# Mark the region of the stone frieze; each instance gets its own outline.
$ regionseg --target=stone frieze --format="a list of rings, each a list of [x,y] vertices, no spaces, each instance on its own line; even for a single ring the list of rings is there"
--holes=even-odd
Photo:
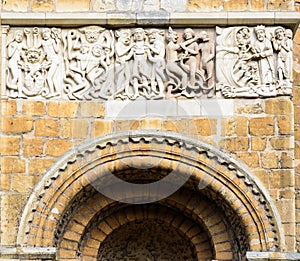
[[[18,98],[28,98],[33,97],[49,99],[56,98],[74,100],[105,100],[109,99],[132,100],[142,97],[149,99],[164,99],[180,97],[187,99],[203,97],[210,98],[217,96],[222,96],[226,98],[241,97],[267,97],[281,95],[290,95],[292,91],[292,58],[293,54],[292,31],[281,27],[265,27],[260,25],[256,27],[198,28],[122,28],[113,30],[98,26],[88,26],[68,29],[42,27],[10,28],[2,27],[2,37],[4,44],[2,48],[3,73],[2,88],[3,97]]]

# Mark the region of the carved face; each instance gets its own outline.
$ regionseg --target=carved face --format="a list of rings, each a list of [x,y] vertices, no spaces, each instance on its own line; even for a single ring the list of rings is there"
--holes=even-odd
[[[94,43],[98,40],[100,32],[98,31],[100,30],[86,30],[85,32],[86,40],[90,43]]]
[[[134,39],[137,41],[143,41],[145,36],[145,33],[143,29],[142,28],[138,28],[134,30]]]
[[[169,42],[173,42],[176,43],[178,39],[178,34],[174,31],[172,31],[167,34],[167,39]]]
[[[16,42],[20,43],[20,41],[21,43],[23,39],[23,35],[22,31],[18,30],[15,32],[15,36],[14,37]]]
[[[131,31],[129,30],[123,29],[125,30],[121,30],[118,32],[119,34],[118,33],[119,37],[119,41],[123,43],[125,45],[129,45],[131,41]]]
[[[184,30],[184,32],[183,36],[185,40],[192,39],[190,38],[194,37],[195,33],[194,32],[191,28],[188,28]]]
[[[49,39],[51,35],[51,31],[47,28],[45,28],[42,32],[42,37],[44,40],[48,40]]]
[[[284,32],[283,28],[277,28],[275,31],[276,38],[279,40],[283,40],[284,36]]]
[[[265,36],[265,31],[261,29],[259,30],[257,30],[256,33],[257,38],[259,41],[263,41],[264,40],[266,35]]]

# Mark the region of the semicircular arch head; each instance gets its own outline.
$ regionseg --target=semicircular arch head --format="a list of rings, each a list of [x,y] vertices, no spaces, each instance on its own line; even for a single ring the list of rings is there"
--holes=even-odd
[[[185,201],[185,197],[178,197],[176,191],[180,191],[184,187],[203,198],[207,198],[216,208],[220,208],[231,226],[236,233],[237,240],[245,243],[249,251],[281,251],[285,249],[285,242],[280,219],[275,206],[267,191],[250,171],[229,156],[210,145],[170,132],[142,131],[138,130],[116,133],[97,138],[74,149],[62,157],[45,175],[35,188],[26,205],[21,218],[18,239],[18,246],[38,246],[42,247],[55,246],[63,240],[59,236],[65,235],[66,229],[74,217],[70,213],[86,212],[85,219],[80,225],[79,241],[81,240],[95,218],[100,213],[110,213],[108,206],[124,204],[155,204],[159,201],[161,205],[170,208],[183,206],[177,210],[198,223],[208,233],[208,237],[214,248],[214,256],[218,254],[217,237],[212,228],[217,224],[210,224],[209,218],[204,215],[196,206],[200,202],[196,196],[189,198],[190,201]],[[88,209],[83,205],[96,192],[104,195],[105,200],[99,200],[95,209]],[[243,235],[237,236],[242,229]]]

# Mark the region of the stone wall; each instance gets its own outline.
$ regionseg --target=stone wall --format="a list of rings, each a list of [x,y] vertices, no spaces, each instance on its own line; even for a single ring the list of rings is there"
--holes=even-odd
[[[33,189],[53,164],[59,160],[61,156],[87,141],[106,134],[129,130],[152,130],[171,131],[212,145],[247,167],[261,182],[270,194],[279,212],[286,241],[286,252],[300,252],[300,47],[300,30],[294,35],[294,63],[293,98],[288,96],[248,99],[230,99],[218,98],[217,103],[219,107],[212,108],[216,100],[207,99],[177,100],[166,103],[159,100],[143,101],[136,100],[129,103],[122,101],[69,101],[62,99],[45,100],[40,98],[32,99],[12,98],[2,97],[0,106],[1,112],[0,160],[1,168],[0,184],[1,206],[1,247],[15,246],[22,211]],[[190,12],[270,11],[299,11],[300,2],[273,0],[223,1],[219,0],[183,1],[162,0],[138,1],[109,0],[53,1],[49,0],[13,1],[7,0],[2,3],[2,12],[8,14],[31,12],[59,13],[64,12],[106,12],[116,14],[127,12],[135,15],[142,11],[146,12],[150,19],[157,11],[182,13],[186,15]]]

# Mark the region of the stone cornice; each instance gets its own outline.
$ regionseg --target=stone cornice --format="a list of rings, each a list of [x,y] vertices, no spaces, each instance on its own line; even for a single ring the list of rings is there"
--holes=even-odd
[[[2,12],[1,17],[1,24],[5,24],[13,26],[28,26],[32,25],[39,26],[67,26],[65,27],[80,26],[90,24],[95,24],[105,26],[143,26],[147,25],[160,26],[166,26],[170,25],[175,26],[200,26],[198,27],[209,26],[256,25],[258,24],[287,26],[295,31],[297,28],[300,21],[300,12],[199,12],[195,13],[189,12],[176,13],[160,12],[141,12],[137,13],[123,12],[106,12],[100,13],[92,12],[88,13],[82,12],[67,13],[63,12],[59,13],[30,13]]]

